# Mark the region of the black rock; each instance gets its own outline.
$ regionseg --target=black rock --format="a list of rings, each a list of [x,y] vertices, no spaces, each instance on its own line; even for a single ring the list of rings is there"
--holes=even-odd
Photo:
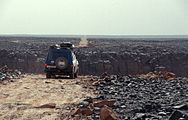
[[[85,101],[81,101],[79,104],[79,108],[84,108],[89,106],[89,102]]]
[[[144,120],[146,118],[146,114],[142,113],[136,113],[135,117],[132,119],[137,120]]]
[[[88,103],[92,103],[93,102],[93,98],[91,97],[87,97],[82,101],[87,101]]]
[[[168,120],[176,120],[183,119],[188,120],[188,115],[187,114],[182,112],[183,111],[174,111]]]
[[[188,104],[180,104],[182,105],[173,106],[174,109],[183,110],[188,110]]]

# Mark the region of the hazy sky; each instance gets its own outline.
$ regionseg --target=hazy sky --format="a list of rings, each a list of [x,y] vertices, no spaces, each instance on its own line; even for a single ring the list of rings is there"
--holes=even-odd
[[[72,34],[109,35],[148,35],[152,34],[159,35],[167,34],[176,35],[188,35],[188,0],[0,0],[0,34]]]

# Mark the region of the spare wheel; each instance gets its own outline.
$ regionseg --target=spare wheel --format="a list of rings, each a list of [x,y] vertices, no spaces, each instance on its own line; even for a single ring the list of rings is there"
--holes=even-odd
[[[63,57],[60,57],[56,59],[55,63],[57,68],[61,69],[65,69],[67,67],[68,63],[67,59]]]

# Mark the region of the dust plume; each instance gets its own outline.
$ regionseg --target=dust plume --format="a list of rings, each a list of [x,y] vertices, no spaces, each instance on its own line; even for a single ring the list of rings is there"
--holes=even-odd
[[[89,41],[88,41],[86,36],[82,36],[84,37],[81,37],[81,39],[79,43],[78,47],[88,47],[89,43]]]

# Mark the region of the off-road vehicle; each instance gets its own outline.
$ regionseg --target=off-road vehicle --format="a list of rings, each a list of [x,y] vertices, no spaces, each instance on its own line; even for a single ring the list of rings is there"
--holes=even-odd
[[[73,49],[74,45],[68,42],[69,43],[63,43],[59,45],[54,45],[49,47],[48,53],[45,64],[45,70],[44,70],[46,74],[46,78],[51,78],[52,76],[55,77],[57,75],[68,75],[73,79],[77,77],[78,75],[79,64],[73,51]]]

